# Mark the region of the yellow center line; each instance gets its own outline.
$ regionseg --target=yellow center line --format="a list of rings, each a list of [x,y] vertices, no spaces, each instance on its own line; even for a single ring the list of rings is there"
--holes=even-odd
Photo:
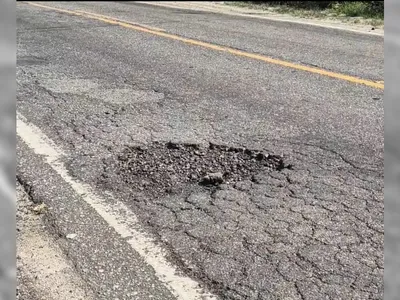
[[[159,32],[165,32],[165,30],[163,29],[147,25],[144,25],[132,22],[119,19],[118,18],[110,17],[94,13],[77,10],[76,12],[83,14],[101,18],[102,19],[106,18],[105,19],[113,21],[117,21],[117,22],[131,25],[140,27]]]
[[[144,25],[130,23],[107,16],[83,11],[75,11],[57,8],[32,2],[24,2],[31,5],[65,13],[72,15],[80,16],[104,22],[110,24],[118,25],[122,27],[131,29],[178,41],[197,46],[222,52],[226,52],[234,55],[262,61],[268,63],[298,70],[312,73],[333,78],[347,81],[356,84],[360,84],[378,89],[384,89],[384,81],[373,81],[339,73],[333,72],[318,68],[307,66],[273,58],[267,56],[256,54],[234,49],[229,47],[217,45],[193,39],[183,37],[165,32],[164,30],[152,28]]]

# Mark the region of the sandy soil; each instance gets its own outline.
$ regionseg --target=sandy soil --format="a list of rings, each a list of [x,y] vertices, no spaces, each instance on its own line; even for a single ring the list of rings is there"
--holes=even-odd
[[[29,198],[21,186],[17,183],[17,278],[18,282],[17,287],[17,299],[20,300],[88,300],[95,299],[91,292],[86,289],[85,285],[64,256],[53,237],[45,229],[42,219],[47,209],[45,206],[35,205]]]

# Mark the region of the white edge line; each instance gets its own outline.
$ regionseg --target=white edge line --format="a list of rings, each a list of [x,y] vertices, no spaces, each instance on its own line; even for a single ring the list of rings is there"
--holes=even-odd
[[[183,7],[170,4],[159,3],[155,3],[144,1],[133,1],[137,3],[149,5],[169,8],[187,10],[207,12],[218,14],[222,14],[234,16],[238,16],[250,18],[270,20],[271,21],[284,22],[288,23],[306,25],[319,27],[338,30],[346,31],[361,34],[369,35],[373,36],[384,37],[384,33],[379,33],[347,28],[336,26],[321,24],[314,23],[305,21],[295,20],[290,20],[282,19],[278,17],[264,16],[254,15],[243,13],[230,12],[214,11],[212,9]]]
[[[64,155],[63,151],[36,126],[27,122],[23,116],[17,113],[17,133],[20,137],[36,154],[44,157],[48,165],[70,185],[76,193],[100,215],[121,237],[126,239],[127,243],[143,258],[145,262],[153,268],[157,277],[170,291],[177,299],[184,300],[218,300],[216,296],[202,290],[197,282],[188,277],[178,275],[177,270],[174,266],[167,261],[164,250],[155,244],[151,238],[141,231],[141,227],[137,218],[131,210],[122,203],[117,201],[111,206],[103,199],[94,194],[89,186],[71,177],[64,165],[60,160]]]

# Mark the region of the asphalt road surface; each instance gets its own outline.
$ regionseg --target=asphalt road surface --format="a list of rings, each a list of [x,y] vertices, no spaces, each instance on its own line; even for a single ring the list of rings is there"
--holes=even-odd
[[[82,281],[97,299],[305,299],[383,299],[383,241],[384,237],[383,166],[383,37],[305,25],[159,7],[130,2],[32,3],[17,3],[17,117],[18,155],[17,179],[33,203],[46,203],[46,226]]]

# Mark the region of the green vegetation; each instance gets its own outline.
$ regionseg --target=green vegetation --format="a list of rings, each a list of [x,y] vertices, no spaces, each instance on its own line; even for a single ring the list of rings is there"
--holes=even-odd
[[[383,2],[374,1],[366,2],[359,1],[355,2],[344,2],[338,3],[333,5],[332,8],[336,13],[345,15],[351,17],[361,17],[372,18],[383,19],[384,15],[384,7]],[[379,2],[382,5],[378,5]]]
[[[290,14],[301,17],[309,17],[322,18],[326,17],[337,18],[353,18],[352,22],[360,23],[362,18],[367,23],[377,26],[383,25],[384,13],[384,1],[313,1],[239,1],[235,2],[225,2],[225,4],[267,10],[273,12]]]

